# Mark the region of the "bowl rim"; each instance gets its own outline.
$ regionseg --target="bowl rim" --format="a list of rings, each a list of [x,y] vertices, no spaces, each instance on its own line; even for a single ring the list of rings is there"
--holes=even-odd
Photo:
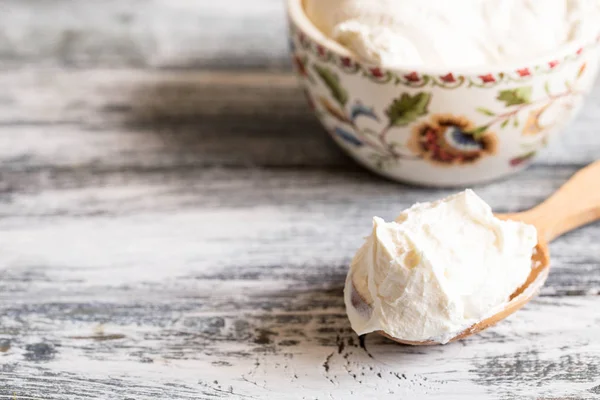
[[[340,57],[350,59],[353,63],[364,66],[369,69],[379,69],[403,73],[415,71],[424,75],[435,75],[442,76],[451,74],[458,76],[471,76],[476,77],[491,74],[509,74],[520,70],[533,69],[562,61],[569,56],[582,55],[588,47],[596,47],[600,42],[600,33],[595,39],[589,40],[580,39],[572,41],[557,48],[555,53],[548,54],[519,62],[502,63],[470,67],[444,68],[431,67],[420,65],[394,65],[373,63],[358,57],[352,52],[334,40],[323,34],[312,22],[305,13],[304,0],[288,0],[288,18],[292,24],[314,42]]]

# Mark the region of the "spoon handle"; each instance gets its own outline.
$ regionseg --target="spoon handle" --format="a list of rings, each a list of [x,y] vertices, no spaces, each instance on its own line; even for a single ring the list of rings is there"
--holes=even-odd
[[[600,161],[596,161],[576,173],[556,192],[549,198],[539,205],[530,210],[520,214],[521,219],[535,225],[539,232],[540,236],[544,237],[548,242],[571,230],[600,219]]]

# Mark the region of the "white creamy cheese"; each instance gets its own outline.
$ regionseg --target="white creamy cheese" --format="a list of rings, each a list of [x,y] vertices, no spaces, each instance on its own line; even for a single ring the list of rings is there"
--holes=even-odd
[[[538,240],[535,227],[520,222],[499,220],[493,214],[490,207],[470,189],[439,201],[417,204],[401,213],[396,221],[387,223],[378,217],[374,218],[373,231],[352,261],[345,288],[345,303],[352,327],[359,335],[380,330],[396,338],[413,341],[433,340],[443,344],[468,327],[490,315],[508,302],[511,294],[525,282],[531,271],[531,257]],[[356,298],[353,305],[351,285],[353,285],[369,307],[356,307]]]
[[[440,67],[462,67],[487,65],[528,59],[549,54],[564,44],[577,39],[592,40],[600,33],[600,0],[378,0],[305,0],[305,10],[308,17],[322,32],[364,59],[381,65],[424,65]]]

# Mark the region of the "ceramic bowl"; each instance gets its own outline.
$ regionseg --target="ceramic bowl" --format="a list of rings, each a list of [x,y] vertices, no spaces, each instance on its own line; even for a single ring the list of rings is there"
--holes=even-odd
[[[538,58],[527,64],[451,71],[406,67],[384,67],[365,63],[334,41],[324,36],[306,17],[301,0],[289,0],[290,40],[293,62],[309,103],[324,126],[338,145],[361,164],[382,175],[400,181],[429,186],[465,186],[492,180],[514,173],[528,165],[539,151],[576,115],[586,95],[591,89],[598,70],[600,39],[585,43],[572,43],[559,49],[552,57]]]

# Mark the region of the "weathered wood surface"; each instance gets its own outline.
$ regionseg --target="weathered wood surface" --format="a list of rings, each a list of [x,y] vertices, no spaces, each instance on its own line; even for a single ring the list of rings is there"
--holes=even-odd
[[[341,293],[347,263],[369,228],[372,215],[390,218],[414,201],[436,199],[450,191],[414,188],[383,180],[358,168],[335,148],[308,110],[292,76],[286,73],[228,73],[35,70],[0,73],[0,364],[0,398],[78,399],[83,398],[235,398],[345,399],[384,398],[566,398],[600,398],[600,247],[600,224],[593,225],[567,235],[553,244],[553,270],[541,297],[507,321],[475,338],[442,347],[412,349],[370,335],[362,348],[345,318]],[[561,185],[571,174],[600,155],[600,90],[595,91],[580,117],[533,167],[511,179],[475,188],[498,211],[514,211],[534,206]]]
[[[205,0],[136,0],[132,1],[110,0],[95,1],[75,0],[1,0],[0,5],[0,68],[34,64],[75,67],[121,66],[186,68],[193,67],[279,67],[289,64],[287,52],[285,0],[227,0],[223,1]]]

